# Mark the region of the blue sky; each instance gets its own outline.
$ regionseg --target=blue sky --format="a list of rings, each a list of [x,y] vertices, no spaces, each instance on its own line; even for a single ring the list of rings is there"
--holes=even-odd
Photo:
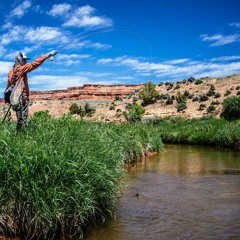
[[[151,81],[155,83],[182,80],[191,76],[197,78],[209,76],[217,77],[240,73],[240,0],[234,0],[100,0],[68,0],[64,1],[16,0],[12,1],[2,0],[0,4],[0,92],[4,91],[7,79],[7,73],[12,68],[15,54],[20,51],[26,52],[32,60],[54,49],[59,49],[69,43],[66,47],[59,51],[53,62],[47,60],[36,70],[29,74],[29,80],[30,90],[43,90],[62,89],[73,86],[80,86],[84,84],[136,84]],[[127,29],[141,36],[125,31],[108,31],[100,33],[81,39],[81,34],[110,27]]]

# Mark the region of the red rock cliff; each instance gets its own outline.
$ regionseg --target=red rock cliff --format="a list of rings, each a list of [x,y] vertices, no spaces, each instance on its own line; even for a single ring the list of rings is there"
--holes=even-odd
[[[91,84],[87,84],[80,87],[74,87],[68,88],[64,90],[40,91],[31,91],[30,94],[30,99],[33,100],[71,100],[94,99],[115,99],[116,96],[123,97],[124,97],[132,92],[136,90],[142,89],[144,86],[143,84],[135,85],[105,85]]]

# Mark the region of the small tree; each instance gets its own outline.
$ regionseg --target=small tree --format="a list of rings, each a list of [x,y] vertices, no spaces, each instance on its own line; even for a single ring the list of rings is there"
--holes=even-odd
[[[226,98],[223,102],[223,111],[221,115],[221,116],[230,121],[231,120],[233,120],[240,119],[240,96],[234,96]]]
[[[156,99],[156,98],[159,94],[159,93],[156,89],[155,83],[154,85],[151,81],[144,84],[144,89],[142,89],[139,93],[139,97],[142,101],[143,99],[142,105],[147,105],[153,103]]]
[[[127,121],[132,122],[130,123],[141,121],[141,120],[143,116],[145,111],[144,110],[141,105],[136,104],[132,104],[128,112],[124,111],[123,114]]]
[[[80,111],[78,106],[77,103],[75,103],[71,104],[71,106],[69,108],[70,113],[71,115],[75,114],[79,114]]]

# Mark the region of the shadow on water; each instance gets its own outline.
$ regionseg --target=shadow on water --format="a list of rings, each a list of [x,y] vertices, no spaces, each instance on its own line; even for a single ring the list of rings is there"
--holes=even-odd
[[[182,239],[227,239],[231,240],[240,239],[240,154],[236,151],[220,149],[209,147],[178,145],[166,145],[165,149],[157,155],[138,164],[134,167],[130,168],[127,181],[128,185],[124,190],[117,206],[117,216],[115,220],[109,219],[103,224],[97,227],[89,228],[85,234],[84,240],[133,240]]]

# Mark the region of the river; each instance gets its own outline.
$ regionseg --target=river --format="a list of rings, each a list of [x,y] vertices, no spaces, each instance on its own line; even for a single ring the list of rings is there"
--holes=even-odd
[[[105,223],[95,227],[89,228],[85,234],[84,240],[136,240],[195,239],[208,240],[218,239],[235,240],[240,239],[240,152],[227,149],[222,149],[210,147],[181,145],[166,145],[163,151],[153,157],[149,158],[133,167],[129,170],[126,182],[128,186],[124,190],[122,195],[117,205],[117,214],[116,219],[108,219]]]

